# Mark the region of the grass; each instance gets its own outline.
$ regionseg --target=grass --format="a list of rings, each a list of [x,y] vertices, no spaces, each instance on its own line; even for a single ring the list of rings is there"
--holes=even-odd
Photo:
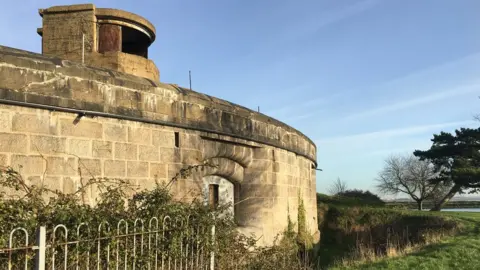
[[[441,239],[435,239],[435,243],[424,246],[413,247],[409,250],[397,252],[393,252],[390,257],[378,258],[373,258],[369,261],[347,262],[343,265],[329,268],[330,269],[433,269],[437,270],[444,269],[479,269],[480,263],[480,213],[458,212],[442,212],[438,213],[426,213],[426,215],[438,215],[457,220],[463,225],[462,232],[455,236],[446,237]]]

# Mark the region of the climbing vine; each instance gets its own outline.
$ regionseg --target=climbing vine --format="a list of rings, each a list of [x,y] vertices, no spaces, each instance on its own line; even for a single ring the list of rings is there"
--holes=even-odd
[[[182,247],[180,243],[185,236],[195,235],[197,240],[209,242],[211,237],[209,228],[215,223],[215,245],[207,245],[205,252],[209,250],[215,251],[216,266],[220,269],[238,269],[239,264],[245,269],[310,269],[298,256],[298,246],[292,241],[277,242],[273,247],[260,248],[255,244],[259,238],[238,233],[237,226],[232,218],[222,214],[228,206],[220,206],[214,210],[204,205],[202,201],[194,200],[188,204],[173,200],[169,187],[177,180],[189,177],[193,173],[211,166],[208,162],[185,167],[166,184],[157,183],[153,190],[139,190],[126,179],[86,178],[81,176],[79,189],[73,193],[67,193],[49,188],[41,183],[33,183],[25,179],[11,167],[0,167],[0,248],[8,246],[8,235],[15,227],[23,227],[30,233],[29,238],[34,239],[35,229],[41,225],[47,226],[47,237],[52,237],[52,228],[56,225],[61,224],[73,229],[83,222],[96,229],[103,222],[115,225],[121,220],[127,220],[132,227],[135,219],[147,220],[153,216],[190,217],[191,222],[175,232],[170,232],[170,240],[164,243],[170,254],[182,254]],[[88,204],[85,195],[93,189],[98,190],[98,201],[93,205]],[[87,251],[95,259],[96,242],[91,246],[79,249],[80,254]],[[294,239],[294,225],[289,215],[288,231],[293,232],[289,238]],[[125,245],[123,241],[113,240],[107,244],[113,247]],[[137,263],[152,261],[148,254],[138,258]],[[0,264],[5,265],[7,254],[0,254]],[[298,210],[304,217],[303,202]],[[24,239],[16,237],[15,241],[21,244]],[[21,268],[21,264],[13,265],[14,269]],[[70,251],[68,256],[75,256],[76,252]],[[17,262],[21,263],[24,257],[19,257]],[[98,258],[109,255],[101,253]],[[197,228],[207,228],[201,231]],[[61,261],[60,254],[57,260]]]

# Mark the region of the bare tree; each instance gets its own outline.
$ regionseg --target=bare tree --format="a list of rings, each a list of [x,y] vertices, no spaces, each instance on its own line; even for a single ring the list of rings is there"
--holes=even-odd
[[[347,190],[347,186],[346,182],[343,181],[338,178],[337,179],[335,182],[334,181],[328,190],[328,192],[332,195],[336,195],[336,194],[345,192]]]
[[[394,195],[401,193],[407,194],[410,197],[417,203],[419,210],[422,210],[422,205],[425,200],[434,200],[440,196],[444,191],[444,187],[440,184],[434,184],[429,181],[431,179],[435,176],[434,166],[430,163],[426,161],[422,161],[412,155],[395,155],[386,159],[384,168],[379,174],[376,180],[378,182],[377,187],[380,193]]]

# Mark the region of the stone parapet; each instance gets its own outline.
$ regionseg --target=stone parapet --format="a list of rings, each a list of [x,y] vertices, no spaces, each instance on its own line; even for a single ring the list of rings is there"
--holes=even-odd
[[[95,112],[127,117],[132,117],[166,124],[175,125],[194,130],[205,131],[236,137],[284,149],[307,158],[316,166],[316,148],[313,142],[303,134],[277,120],[235,104],[174,85],[161,83],[147,79],[111,70],[91,67],[60,59],[0,46],[0,99],[14,101]],[[95,137],[96,133],[87,134]],[[70,132],[83,132],[78,130]]]

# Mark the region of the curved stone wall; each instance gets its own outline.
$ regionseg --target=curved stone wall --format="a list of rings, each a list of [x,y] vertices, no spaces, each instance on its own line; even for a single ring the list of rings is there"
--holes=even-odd
[[[173,189],[177,198],[187,200],[203,195],[205,177],[216,176],[231,182],[234,187],[235,216],[244,232],[251,232],[262,237],[263,244],[271,244],[276,234],[287,227],[287,212],[296,221],[298,201],[302,199],[306,205],[309,231],[317,233],[316,192],[315,180],[316,154],[315,145],[305,136],[291,127],[264,115],[225,101],[172,85],[158,83],[142,78],[108,70],[88,67],[72,62],[0,46],[0,165],[10,165],[18,169],[25,178],[34,183],[42,181],[46,185],[69,192],[74,191],[85,176],[126,178],[144,188],[151,188],[157,180],[166,181],[172,177],[185,165],[197,164],[207,159],[217,164],[217,168],[195,173],[189,179],[177,181]],[[89,197],[93,204],[96,195],[93,189]]]

